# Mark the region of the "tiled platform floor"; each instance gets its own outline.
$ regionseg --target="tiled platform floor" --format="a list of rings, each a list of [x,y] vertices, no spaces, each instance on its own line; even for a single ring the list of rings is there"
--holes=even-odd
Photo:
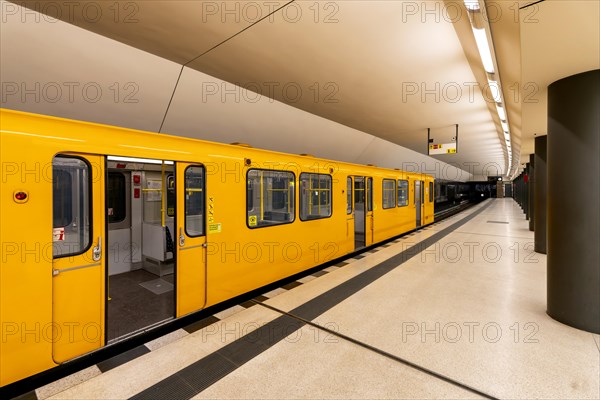
[[[349,260],[306,277],[210,317],[26,395],[32,398],[73,399],[170,398],[308,399],[511,398],[600,399],[600,336],[564,326],[545,314],[546,257],[532,251],[533,234],[519,207],[512,199],[490,200],[462,213]]]

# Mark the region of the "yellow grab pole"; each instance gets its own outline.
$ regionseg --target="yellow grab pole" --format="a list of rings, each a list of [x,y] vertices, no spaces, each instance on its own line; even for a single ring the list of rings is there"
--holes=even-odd
[[[165,219],[166,199],[165,178],[165,165],[164,160],[162,160],[161,165],[161,226],[164,227],[166,226]]]

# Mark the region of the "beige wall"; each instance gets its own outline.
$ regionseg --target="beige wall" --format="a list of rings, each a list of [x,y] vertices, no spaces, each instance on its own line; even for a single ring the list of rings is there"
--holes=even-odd
[[[94,33],[31,11],[5,13],[8,2],[0,1],[3,12],[0,38],[1,106],[7,108],[158,132],[180,71],[180,65]],[[243,89],[197,71],[185,67],[162,130],[166,133],[227,143],[236,141],[248,143],[257,147],[293,153],[307,153],[330,159],[426,172],[445,179],[468,180],[471,174],[450,165],[373,136]]]

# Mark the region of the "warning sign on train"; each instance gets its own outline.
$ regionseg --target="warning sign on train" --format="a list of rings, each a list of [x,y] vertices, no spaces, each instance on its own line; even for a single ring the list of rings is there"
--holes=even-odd
[[[248,225],[252,227],[257,225],[257,216],[249,216],[249,218]]]

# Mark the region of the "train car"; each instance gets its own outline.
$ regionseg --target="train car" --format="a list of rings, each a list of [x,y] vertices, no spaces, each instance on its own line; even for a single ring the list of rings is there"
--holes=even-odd
[[[0,190],[0,242],[3,247],[0,268],[0,314],[2,330],[0,345],[0,386],[7,385],[156,328],[164,324],[358,250],[434,222],[434,180],[432,176],[256,149],[240,144],[229,145],[0,109],[2,183]]]

